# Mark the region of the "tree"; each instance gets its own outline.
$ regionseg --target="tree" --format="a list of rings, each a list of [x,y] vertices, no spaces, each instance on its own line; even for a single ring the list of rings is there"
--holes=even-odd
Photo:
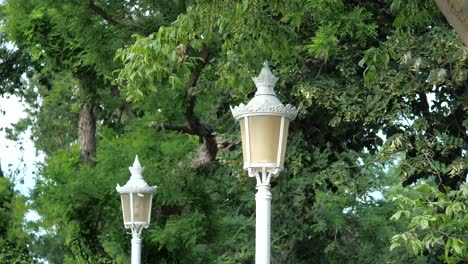
[[[78,138],[82,162],[95,167],[96,143],[96,124],[99,119],[109,123],[118,122],[114,113],[119,108],[115,106],[115,100],[119,101],[118,97],[111,100],[100,100],[99,97],[119,93],[119,89],[111,84],[109,78],[116,66],[112,60],[116,48],[121,47],[130,39],[130,35],[134,32],[146,34],[164,23],[168,23],[165,19],[175,15],[178,9],[164,5],[140,2],[141,6],[134,8],[135,3],[108,1],[104,2],[89,1],[85,2],[47,1],[20,1],[11,0],[4,5],[5,26],[9,41],[14,41],[19,53],[30,59],[33,65],[41,65],[33,70],[35,75],[30,78],[29,101],[32,105],[30,120],[33,126],[33,132],[39,147],[50,155],[59,148],[67,148]],[[93,253],[106,255],[97,239],[93,238],[87,246],[96,247],[91,249]],[[37,103],[37,95],[33,91],[37,88],[42,98],[46,98],[42,105]],[[16,69],[15,82],[21,73],[22,68]],[[61,112],[49,111],[57,106],[63,110]],[[165,8],[167,17],[163,17],[159,11]],[[122,102],[120,111],[124,112],[127,104]],[[102,43],[112,43],[112,45],[102,45]],[[76,134],[72,134],[73,129],[77,129]],[[50,137],[52,133],[58,137]]]
[[[462,263],[467,260],[466,253],[467,249],[466,244],[468,240],[467,219],[466,214],[467,196],[466,183],[461,190],[455,190],[448,192],[442,192],[428,182],[424,182],[408,190],[399,190],[398,194],[394,193],[395,200],[398,204],[400,209],[390,218],[393,220],[399,220],[403,215],[411,219],[405,231],[392,237],[392,248],[404,245],[411,252],[416,255],[420,255],[425,251],[433,252],[447,263]]]
[[[254,86],[249,78],[255,76],[264,60],[268,59],[280,80],[276,88],[279,100],[301,106],[299,117],[292,123],[285,170],[273,183],[273,263],[376,263],[424,263],[430,261],[458,261],[465,251],[463,237],[450,233],[434,244],[417,243],[418,250],[400,238],[409,231],[422,242],[428,230],[448,231],[437,222],[431,223],[431,229],[421,229],[421,221],[432,209],[445,210],[452,201],[462,202],[460,187],[466,176],[467,125],[466,102],[466,49],[431,1],[274,1],[180,1],[173,7],[172,2],[121,1],[56,2],[48,4],[11,0],[6,5],[9,37],[23,53],[44,63],[37,80],[45,76],[48,82],[33,82],[44,100],[35,112],[36,142],[48,149],[48,158],[42,166],[31,204],[44,217],[37,225],[56,231],[48,234],[65,240],[64,245],[70,251],[57,259],[72,263],[87,262],[128,261],[129,248],[120,219],[118,197],[113,186],[129,179],[126,169],[137,152],[145,169],[145,179],[160,186],[155,201],[156,215],[152,225],[144,233],[144,261],[164,263],[251,263],[253,256],[254,208],[253,185],[242,170],[239,132],[228,108],[253,96]],[[372,198],[371,192],[379,192],[389,198],[387,189],[395,185],[418,185],[422,179],[432,179],[440,195],[434,194],[434,203],[445,203],[442,207],[426,208],[423,195],[401,200],[412,206],[409,219],[398,218],[399,206],[391,201]],[[47,124],[53,124],[64,144],[48,139]],[[56,106],[69,112],[57,114],[57,124],[45,114]],[[454,229],[462,227],[455,222],[464,211],[457,211],[457,217],[448,217]],[[81,126],[80,137],[70,135]],[[97,137],[94,159],[94,143],[84,144]],[[408,245],[408,252],[398,245]],[[83,158],[88,151],[92,159]]]
[[[383,3],[347,4],[340,1],[328,2],[312,2],[300,7],[295,2],[266,4],[260,1],[240,3],[201,3],[180,19],[170,28],[165,28],[149,38],[138,39],[136,43],[118,56],[126,64],[120,75],[121,80],[128,81],[128,99],[139,100],[149,93],[159,93],[163,88],[182,92],[184,86],[194,91],[190,76],[200,76],[206,83],[196,85],[200,90],[196,95],[201,98],[204,92],[219,97],[215,92],[228,93],[230,85],[248,87],[246,80],[238,76],[248,76],[247,72],[254,72],[250,65],[260,64],[261,56],[269,57],[274,62],[282,62],[278,73],[286,77],[278,90],[287,99],[287,91],[292,91],[304,110],[298,122],[303,124],[305,129],[293,125],[293,137],[301,137],[292,145],[292,175],[300,175],[305,167],[315,176],[322,175],[328,191],[337,194],[340,190],[339,182],[361,174],[359,159],[371,155],[364,167],[368,167],[369,163],[392,161],[395,153],[404,153],[404,159],[399,161],[399,168],[404,172],[405,186],[434,174],[439,190],[446,192],[448,188],[457,190],[466,177],[466,118],[466,93],[465,48],[443,21],[434,4],[426,1],[406,3],[394,2],[391,8],[382,11]],[[320,152],[329,151],[327,165],[318,170],[307,168],[316,166],[312,149]],[[304,232],[304,222],[300,221],[300,229],[287,244],[294,248],[299,234]],[[365,187],[355,190],[346,185],[342,189],[361,195],[370,189]],[[227,105],[222,101],[220,106],[211,108],[212,116]],[[294,155],[294,144],[314,147],[300,148],[299,155]],[[428,105],[427,94],[435,94],[434,106]],[[211,66],[204,77],[200,70],[198,59],[203,67]],[[389,138],[384,145],[377,135],[379,131]],[[316,31],[309,44],[304,44],[307,34]],[[192,109],[191,100],[185,100],[187,109]],[[149,78],[145,75],[139,75],[141,71],[152,73]],[[246,68],[232,69],[239,64]],[[288,77],[297,82],[288,84]],[[212,58],[207,62],[207,50]],[[317,191],[317,186],[311,185],[311,190]],[[274,45],[279,42],[289,46]],[[424,47],[415,43],[427,43]],[[284,261],[288,255],[279,257]]]
[[[23,218],[26,211],[26,199],[22,196],[13,190],[13,185],[8,177],[7,179],[0,168],[0,237],[0,261],[6,263],[18,264],[23,263],[37,263],[31,256],[28,248],[29,237],[22,229]]]

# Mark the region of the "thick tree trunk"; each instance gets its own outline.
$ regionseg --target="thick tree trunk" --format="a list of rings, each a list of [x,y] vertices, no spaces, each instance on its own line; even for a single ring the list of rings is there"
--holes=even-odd
[[[458,34],[466,46],[468,46],[468,0],[436,0],[435,2],[448,21],[452,26]]]
[[[96,115],[97,95],[97,87],[100,83],[95,71],[90,68],[80,68],[77,72],[77,76],[80,82],[80,102],[81,106],[78,127],[78,136],[80,147],[80,151],[82,162],[94,168],[96,164],[95,158],[96,154],[96,125],[97,119]]]
[[[78,131],[78,136],[80,147],[80,151],[82,162],[92,167],[96,167],[96,151],[97,139],[96,135],[97,119],[97,108],[98,102],[97,87],[102,87],[103,85],[102,80],[98,77],[93,69],[87,68],[82,68],[76,73],[81,85],[80,90],[80,101],[81,107],[79,116]],[[79,219],[85,228],[81,234],[82,239],[83,238],[87,248],[91,251],[93,256],[98,256],[110,260],[109,256],[102,245],[99,235],[101,227],[100,224],[100,216],[90,222],[84,219]],[[86,262],[90,263],[94,261],[94,257],[92,257]],[[91,204],[99,207],[100,205],[93,201]],[[82,250],[82,254],[86,255],[88,250]]]
[[[96,127],[95,106],[83,105],[81,108],[79,118],[79,139],[81,158],[84,163],[89,165],[93,167],[96,165],[95,159],[96,151]]]

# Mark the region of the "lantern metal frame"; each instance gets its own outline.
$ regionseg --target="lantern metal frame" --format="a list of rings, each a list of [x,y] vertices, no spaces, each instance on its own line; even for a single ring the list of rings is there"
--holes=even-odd
[[[240,122],[244,122],[243,127],[244,138],[242,143],[244,150],[244,163],[243,168],[248,171],[249,177],[256,177],[257,183],[256,187],[257,191],[256,196],[256,235],[255,264],[270,264],[271,232],[271,202],[272,196],[270,190],[270,183],[272,176],[278,176],[283,167],[285,152],[287,136],[283,133],[289,131],[285,127],[289,128],[289,122],[295,119],[298,113],[298,109],[290,104],[285,105],[280,102],[276,95],[274,88],[279,78],[273,75],[266,60],[258,77],[252,78],[256,86],[257,90],[254,96],[247,105],[241,103],[239,106],[231,107],[231,111],[235,119]],[[276,162],[252,162],[251,135],[250,120],[248,119],[257,116],[278,116],[281,118],[276,158]],[[288,122],[286,125],[286,118]]]
[[[142,230],[148,227],[150,223],[153,196],[157,189],[157,186],[149,186],[144,180],[142,176],[144,169],[140,164],[137,155],[136,157],[133,166],[129,168],[131,176],[127,183],[123,186],[117,185],[116,190],[121,194],[121,202],[124,225],[126,229],[131,229],[132,235],[132,249],[131,264],[141,264],[141,240]],[[150,195],[147,212],[144,212],[148,214],[146,221],[135,221],[135,213],[134,194],[138,195],[139,194]],[[125,203],[123,195],[128,194],[129,203],[128,207],[130,216],[130,221],[126,221],[126,212]]]

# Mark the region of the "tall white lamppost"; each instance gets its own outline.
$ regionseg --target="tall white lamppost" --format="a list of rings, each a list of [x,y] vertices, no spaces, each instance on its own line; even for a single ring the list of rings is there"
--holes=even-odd
[[[274,91],[274,87],[279,78],[272,74],[266,61],[259,76],[252,78],[256,86],[257,91],[254,97],[247,105],[241,104],[231,109],[234,118],[239,121],[241,130],[244,166],[250,177],[256,177],[257,182],[256,205],[256,231],[255,264],[270,264],[271,232],[271,202],[272,196],[270,192],[270,181],[272,176],[277,176],[283,168],[287,139],[289,123],[296,118],[298,112],[296,108],[289,104],[285,106],[278,99]]]
[[[133,167],[129,167],[131,174],[131,176],[127,183],[123,186],[117,185],[116,189],[120,193],[121,197],[122,208],[124,224],[125,228],[131,229],[132,237],[131,264],[141,264],[141,236],[143,228],[147,228],[150,223],[152,200],[154,193],[156,192],[157,186],[150,187],[144,180],[142,174],[144,169],[140,164],[137,156],[136,156]]]

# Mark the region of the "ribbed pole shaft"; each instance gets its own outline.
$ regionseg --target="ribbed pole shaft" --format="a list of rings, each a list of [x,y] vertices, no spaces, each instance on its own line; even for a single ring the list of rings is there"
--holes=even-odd
[[[132,242],[131,257],[131,264],[141,264],[141,245],[142,241],[141,238],[141,234],[140,234],[136,232],[132,232],[132,237],[131,244]]]
[[[256,203],[256,241],[255,264],[270,264],[271,232],[271,202],[272,196],[270,192],[270,184],[257,184]]]

